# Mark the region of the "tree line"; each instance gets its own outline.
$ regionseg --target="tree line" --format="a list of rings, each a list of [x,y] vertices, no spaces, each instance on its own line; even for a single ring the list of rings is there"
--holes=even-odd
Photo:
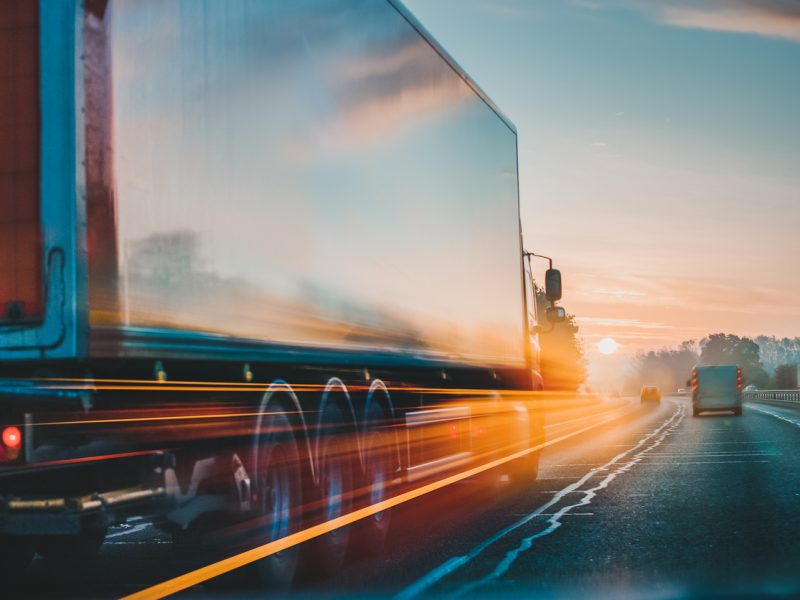
[[[579,337],[579,327],[575,319],[575,315],[568,313],[565,322],[555,324],[551,327],[546,320],[546,309],[550,304],[543,291],[536,287],[536,298],[537,320],[544,328],[545,332],[538,336],[540,349],[540,369],[546,390],[574,392],[585,382],[587,375],[587,363],[583,345]]]
[[[722,333],[715,333],[698,341],[694,340],[683,341],[678,347],[669,347],[638,354],[633,361],[631,371],[625,381],[625,393],[637,393],[642,385],[657,385],[664,390],[670,391],[689,387],[692,368],[696,365],[737,364],[742,370],[745,385],[753,385],[760,389],[797,389],[797,376],[800,359],[800,337],[779,339],[774,337],[760,336],[755,339]]]

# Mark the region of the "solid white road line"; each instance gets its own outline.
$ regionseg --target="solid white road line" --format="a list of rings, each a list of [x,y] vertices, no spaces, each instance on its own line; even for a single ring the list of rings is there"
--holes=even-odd
[[[453,557],[404,589],[396,596],[396,600],[409,600],[418,596],[457,570],[469,563],[492,545],[514,531],[540,516],[563,499],[567,495],[576,491],[599,472],[607,469],[633,452],[643,447],[656,437],[654,442],[635,455],[632,460],[605,477],[602,482],[584,493],[584,498],[579,502],[558,511],[557,516],[550,518],[550,525],[546,530],[524,540],[520,547],[508,553],[503,561],[485,578],[462,587],[455,594],[459,595],[469,592],[504,573],[522,551],[537,538],[550,533],[560,526],[559,518],[574,508],[589,504],[597,491],[605,487],[617,476],[641,460],[643,454],[660,445],[661,441],[679,425],[685,416],[685,405],[679,404],[673,414],[658,427],[645,435],[632,447],[618,454],[602,466],[591,469],[581,478],[563,489],[550,500],[519,520],[503,529],[482,542],[465,555]]]
[[[776,418],[782,420],[798,427],[800,427],[800,420],[796,420],[792,419],[780,414],[759,406],[755,406],[751,404],[748,408],[762,413],[767,414]]]
[[[574,504],[564,507],[548,520],[549,525],[546,529],[523,539],[516,548],[506,553],[504,558],[490,574],[479,580],[464,585],[455,592],[454,596],[461,596],[469,593],[503,576],[522,553],[530,549],[535,541],[552,533],[561,526],[561,518],[570,514],[573,509],[590,505],[597,493],[608,486],[619,475],[626,472],[643,459],[645,455],[659,446],[681,423],[686,415],[682,404],[677,412],[664,424],[652,433],[647,435],[636,446],[641,447],[650,440],[653,440],[630,459],[610,473],[598,484],[585,492],[584,497]],[[630,452],[626,452],[619,455],[604,465],[600,470],[606,470]]]
[[[650,465],[681,465],[704,464],[765,464],[771,461],[759,460],[748,460],[744,461],[740,460],[716,461],[680,461],[658,462],[648,461],[640,463],[645,466]]]

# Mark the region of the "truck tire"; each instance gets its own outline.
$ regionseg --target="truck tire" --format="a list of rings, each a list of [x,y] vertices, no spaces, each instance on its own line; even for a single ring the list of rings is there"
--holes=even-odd
[[[535,482],[538,476],[539,464],[539,456],[540,452],[536,451],[528,454],[512,462],[509,477],[513,486],[524,486],[529,485]]]
[[[302,523],[300,512],[302,507],[302,474],[299,446],[293,427],[286,414],[278,409],[263,417],[253,450],[257,496],[256,517],[259,544],[264,544],[287,536],[300,530]],[[275,590],[285,590],[291,585],[297,566],[299,551],[298,546],[293,546],[255,562],[253,568],[258,581],[263,587]]]
[[[516,487],[531,485],[538,477],[540,450],[529,452],[529,453],[511,462],[508,468],[508,474],[511,484]],[[514,449],[516,451],[530,448],[538,443],[539,439],[535,429],[530,421],[531,417],[530,411],[526,407],[525,412],[527,416],[527,424],[519,436],[518,443]],[[508,431],[513,431],[513,423],[509,423]],[[501,433],[505,433],[505,428]]]
[[[94,556],[102,546],[107,533],[108,525],[93,524],[85,527],[79,534],[43,536],[36,541],[35,549],[38,554],[48,559],[59,560],[84,559]]]
[[[170,532],[172,544],[171,546],[174,557],[182,560],[194,558],[203,547],[206,541],[206,531],[194,521],[185,529],[176,529]]]
[[[352,511],[353,507],[353,463],[357,460],[351,430],[345,426],[346,420],[345,414],[335,402],[331,402],[324,409],[320,418],[316,444],[319,484],[319,493],[322,521],[329,521]],[[343,564],[347,554],[352,526],[348,525],[334,530],[317,538],[314,545],[315,567],[319,575],[330,576],[337,572]]]
[[[34,546],[32,538],[25,536],[20,536],[0,535],[0,579],[5,582],[9,581],[13,583],[20,580],[33,559],[34,553]]]
[[[394,473],[396,450],[392,435],[380,427],[387,419],[382,407],[378,404],[371,406],[363,439],[364,457],[364,485],[366,492],[365,505],[369,506],[385,500],[389,497],[389,491]],[[388,536],[391,518],[391,510],[387,509],[366,518],[359,522],[360,543],[358,547],[366,554],[374,554],[382,549]]]

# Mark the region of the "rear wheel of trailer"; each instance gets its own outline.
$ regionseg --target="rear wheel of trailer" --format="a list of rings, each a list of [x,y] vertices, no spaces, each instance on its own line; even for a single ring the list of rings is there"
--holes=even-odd
[[[377,504],[389,498],[389,490],[397,468],[397,451],[393,437],[384,427],[389,421],[386,409],[380,404],[376,402],[370,404],[365,420],[365,427],[362,437],[364,461],[363,486],[366,506]],[[387,509],[369,516],[358,524],[357,529],[361,552],[366,553],[379,552],[385,544],[391,521],[391,510]]]
[[[4,581],[14,581],[20,577],[31,563],[35,551],[33,538],[29,536],[0,535],[0,577]]]
[[[350,429],[343,425],[348,419],[345,415],[345,409],[335,400],[323,405],[317,429],[315,447],[318,470],[318,490],[321,513],[320,518],[325,522],[333,520],[352,511],[355,489],[354,482],[356,471],[356,452],[354,434]],[[314,557],[313,569],[327,576],[334,574],[340,569],[347,555],[352,529],[352,525],[345,525],[316,538],[313,543]]]
[[[300,530],[302,521],[300,512],[303,506],[302,485],[300,470],[301,461],[298,440],[294,428],[285,411],[278,407],[272,407],[260,422],[253,447],[256,505],[255,509],[256,529],[258,536],[257,543],[264,544],[286,537]],[[294,577],[298,561],[299,547],[295,545],[279,551],[256,562],[253,567],[258,580],[264,587],[283,589],[288,588]]]
[[[81,532],[74,534],[41,536],[36,541],[35,547],[38,554],[46,558],[61,560],[92,557],[101,549],[107,533],[108,526],[104,518],[94,518],[82,519]]]

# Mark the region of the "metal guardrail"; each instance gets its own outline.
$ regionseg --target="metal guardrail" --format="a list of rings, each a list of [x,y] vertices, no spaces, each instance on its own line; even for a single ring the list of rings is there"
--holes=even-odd
[[[744,400],[771,400],[795,403],[800,404],[800,390],[765,390],[761,391],[743,392],[743,396]]]

